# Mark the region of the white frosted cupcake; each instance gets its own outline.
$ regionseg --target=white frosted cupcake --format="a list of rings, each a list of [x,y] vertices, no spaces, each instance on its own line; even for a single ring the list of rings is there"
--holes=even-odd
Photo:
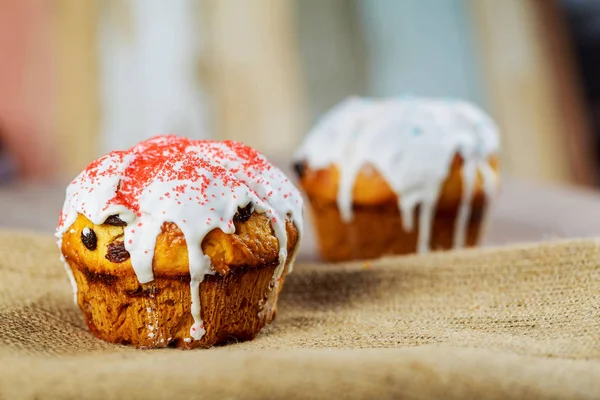
[[[499,137],[497,127],[490,118],[478,108],[464,101],[409,97],[382,100],[351,98],[332,109],[311,131],[295,155],[295,166],[312,207],[312,212],[322,256],[331,261],[379,257],[386,254],[402,254],[477,245],[485,213],[499,186]]]
[[[76,300],[93,334],[106,341],[146,348],[166,347],[193,348],[252,338],[275,317],[277,299],[286,275],[292,266],[302,231],[302,200],[298,191],[283,173],[252,148],[233,141],[197,141],[174,136],[160,136],[141,143],[126,151],[115,151],[91,163],[69,186],[57,231],[58,243],[72,284]]]

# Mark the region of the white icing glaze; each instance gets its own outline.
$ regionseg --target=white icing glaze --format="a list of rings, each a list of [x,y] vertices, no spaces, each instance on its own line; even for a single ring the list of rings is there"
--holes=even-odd
[[[313,128],[296,154],[296,160],[307,162],[311,169],[324,169],[336,164],[340,174],[337,202],[343,220],[351,222],[353,201],[352,196],[355,180],[360,170],[372,166],[378,170],[398,197],[398,203],[405,231],[414,229],[413,215],[416,206],[420,205],[418,219],[419,229],[418,252],[429,251],[431,228],[441,187],[448,174],[454,156],[459,153],[464,161],[463,170],[463,191],[455,228],[454,247],[462,247],[465,241],[466,229],[471,213],[471,203],[475,181],[478,171],[482,176],[486,195],[489,200],[497,190],[498,183],[496,174],[489,165],[489,157],[499,151],[499,137],[497,127],[487,115],[473,105],[463,101],[407,97],[377,100],[352,97],[346,100],[333,109]]]
[[[200,244],[208,232],[218,228],[229,234],[236,232],[232,219],[239,209],[251,204],[255,212],[264,213],[270,218],[272,228],[279,243],[279,265],[273,277],[273,285],[275,294],[288,257],[287,250],[286,218],[293,222],[302,237],[302,199],[299,192],[283,173],[253,149],[236,142],[195,141],[173,136],[160,136],[138,144],[128,151],[115,151],[90,164],[68,187],[59,225],[56,232],[60,244],[63,235],[81,213],[95,224],[102,224],[110,215],[116,215],[128,224],[124,229],[124,244],[131,257],[131,264],[141,284],[153,281],[152,263],[155,243],[164,222],[175,222],[186,238],[190,272],[191,307],[194,323],[190,329],[190,336],[197,341],[206,333],[201,319],[200,284],[206,274],[212,274],[210,259],[203,254]],[[295,252],[290,256],[289,265],[293,263]]]

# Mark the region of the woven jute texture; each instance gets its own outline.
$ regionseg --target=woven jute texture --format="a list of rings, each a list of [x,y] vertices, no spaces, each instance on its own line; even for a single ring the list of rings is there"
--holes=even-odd
[[[252,341],[205,350],[185,351],[170,349],[145,351],[107,344],[92,337],[72,299],[71,290],[52,237],[6,232],[0,234],[0,398],[152,399],[157,398],[238,398],[242,399],[303,398],[600,398],[600,242],[591,240],[572,241],[498,249],[477,250],[386,259],[340,265],[309,265],[300,263],[285,284],[276,321]]]

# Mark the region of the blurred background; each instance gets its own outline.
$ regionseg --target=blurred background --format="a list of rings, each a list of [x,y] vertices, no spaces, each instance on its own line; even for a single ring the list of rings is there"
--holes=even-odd
[[[0,0],[0,181],[62,181],[71,178],[97,156],[157,134],[171,132],[199,138],[238,139],[285,161],[319,115],[349,95],[392,96],[403,94],[461,97],[480,105],[496,119],[502,130],[504,170],[507,174],[519,178],[592,187],[597,185],[600,168],[600,77],[600,1],[573,0],[170,0]]]

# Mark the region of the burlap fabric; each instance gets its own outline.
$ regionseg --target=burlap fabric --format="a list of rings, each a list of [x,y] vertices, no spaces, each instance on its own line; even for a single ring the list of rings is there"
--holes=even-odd
[[[286,283],[276,322],[264,330],[255,341],[206,350],[186,351],[169,349],[145,351],[105,344],[90,335],[72,299],[70,287],[51,237],[0,232],[0,398],[152,399],[157,398],[374,398],[600,398],[600,242],[585,240],[508,248],[416,256],[337,265],[299,265]]]

